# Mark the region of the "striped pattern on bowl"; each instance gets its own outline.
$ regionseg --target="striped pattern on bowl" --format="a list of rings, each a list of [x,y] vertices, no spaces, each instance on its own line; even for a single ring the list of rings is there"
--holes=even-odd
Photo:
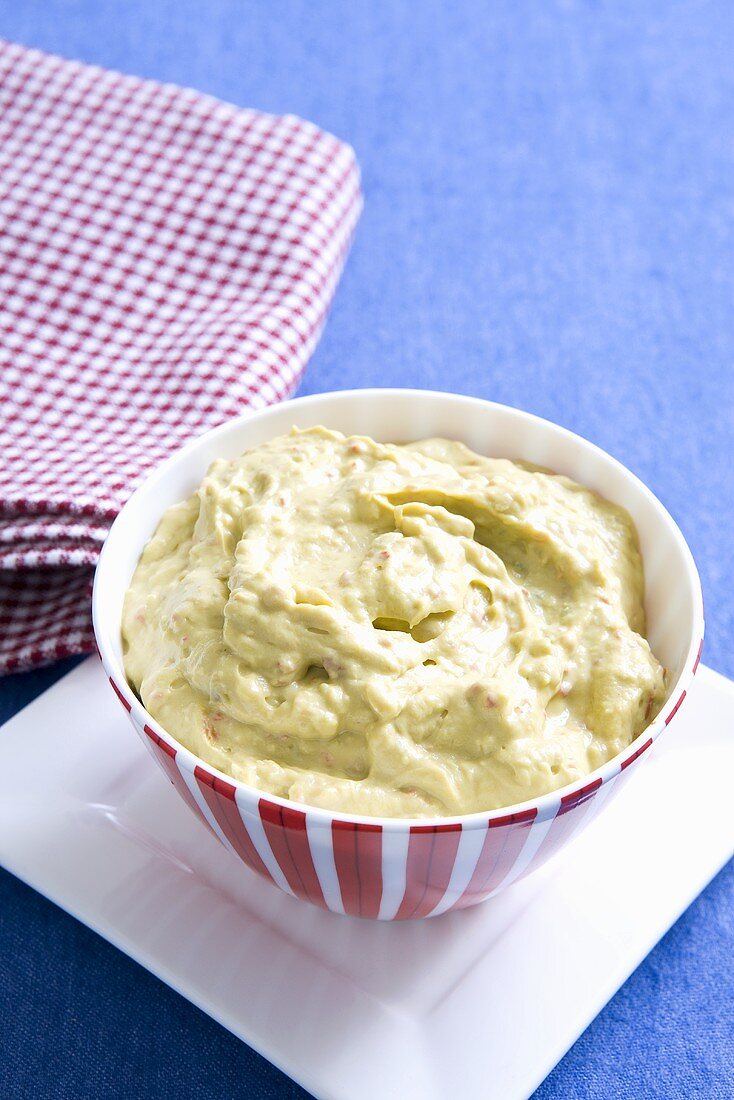
[[[672,706],[669,702],[641,746],[636,744],[618,758],[617,769],[604,780],[599,777],[562,796],[542,812],[533,806],[514,812],[499,811],[445,824],[372,823],[334,818],[324,823],[324,811],[285,805],[213,774],[184,749],[135,718],[129,687],[120,688],[111,677],[109,681],[151,754],[189,807],[226,848],[251,869],[289,894],[336,913],[382,920],[399,920],[429,917],[480,903],[542,865],[593,819],[632,765],[648,754],[657,733],[673,719],[686,695],[685,689]],[[702,644],[693,671],[698,667]]]

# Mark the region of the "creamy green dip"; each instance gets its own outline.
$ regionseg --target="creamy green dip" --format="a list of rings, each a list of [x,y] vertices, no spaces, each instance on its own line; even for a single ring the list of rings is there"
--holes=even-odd
[[[644,637],[643,571],[634,528],[628,513],[568,479],[527,465],[479,456],[460,444],[438,438],[397,446],[317,428],[274,439],[233,461],[216,461],[193,497],[167,510],[140,560],[124,603],[123,644],[127,677],[150,713],[178,740],[211,765],[264,791],[333,810],[394,817],[463,814],[517,803],[577,780],[623,750],[659,711],[665,696],[665,675]]]

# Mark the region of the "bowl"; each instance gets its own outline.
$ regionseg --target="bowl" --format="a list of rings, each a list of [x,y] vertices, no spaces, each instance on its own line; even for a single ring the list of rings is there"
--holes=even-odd
[[[241,874],[239,861],[287,893],[337,913],[384,920],[431,917],[479,903],[532,872],[576,836],[649,755],[654,742],[679,711],[699,661],[703,635],[703,609],[700,583],[693,558],[679,529],[658,500],[630,471],[591,443],[558,426],[517,409],[458,395],[425,391],[373,389],[329,393],[291,401],[237,418],[191,442],[152,473],[129,499],[112,526],[97,566],[93,599],[94,628],[99,652],[110,683],[142,740],[187,805],[232,854],[231,875]],[[668,698],[658,716],[623,753],[579,781],[551,793],[506,808],[450,818],[430,819],[380,819],[323,810],[264,793],[213,768],[176,741],[147,711],[128,684],[123,669],[120,630],[123,599],[142,550],[165,510],[194,491],[214,458],[231,458],[295,426],[321,425],[351,434],[368,434],[381,441],[405,442],[438,435],[460,440],[479,453],[531,462],[567,475],[626,508],[637,525],[645,571],[648,637],[655,654],[670,670]]]

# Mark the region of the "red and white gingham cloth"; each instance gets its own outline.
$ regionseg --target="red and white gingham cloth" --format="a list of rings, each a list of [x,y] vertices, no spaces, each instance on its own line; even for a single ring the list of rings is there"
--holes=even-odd
[[[193,91],[126,76],[0,42],[0,673],[30,667],[93,648],[89,608],[92,567],[111,520],[144,474],[185,441],[236,414],[283,398],[293,389],[319,336],[361,206],[358,171],[352,149],[305,121],[235,108]]]

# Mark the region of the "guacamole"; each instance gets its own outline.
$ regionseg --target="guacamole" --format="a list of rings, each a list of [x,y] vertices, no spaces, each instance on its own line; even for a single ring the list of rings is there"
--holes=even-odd
[[[511,461],[480,456],[459,443],[437,438],[399,446],[316,428],[273,439],[232,461],[214,461],[196,494],[167,510],[141,557],[125,599],[122,632],[126,676],[150,713],[180,742],[216,768],[252,786],[299,802],[350,813],[396,817],[453,816],[515,804],[577,780],[623,750],[657,713],[666,697],[665,673],[645,639],[643,568],[633,524],[626,512],[564,476]]]

